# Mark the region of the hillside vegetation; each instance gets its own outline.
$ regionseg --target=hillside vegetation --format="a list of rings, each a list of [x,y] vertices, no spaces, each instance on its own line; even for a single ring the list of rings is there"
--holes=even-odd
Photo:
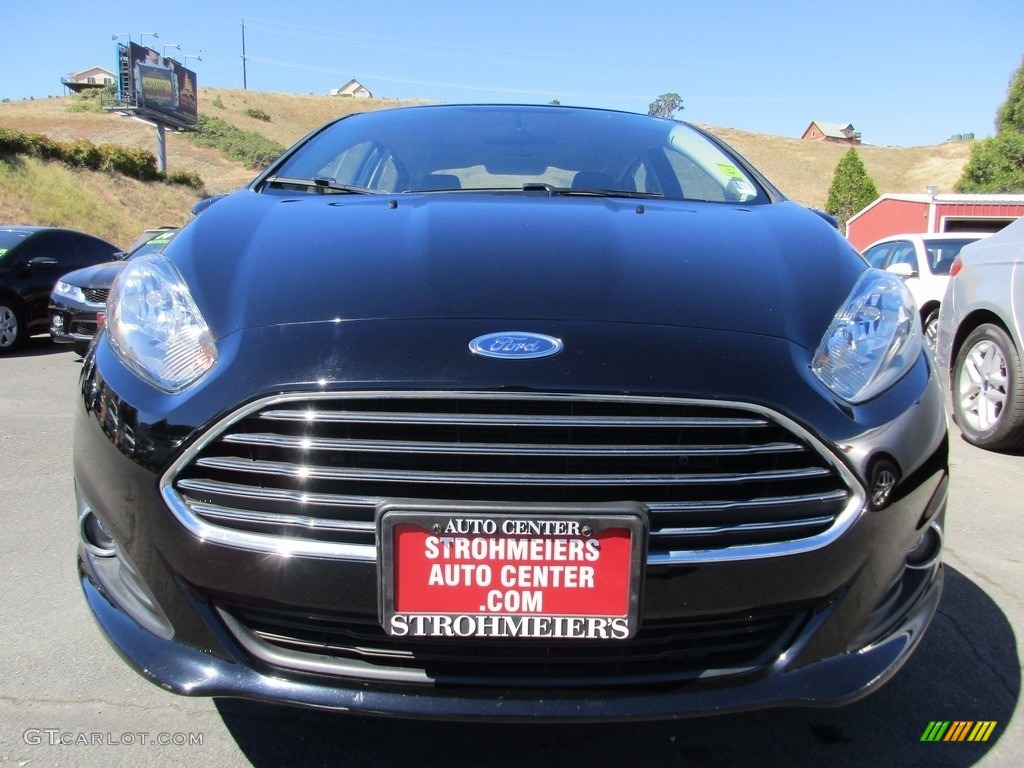
[[[157,183],[145,183],[106,173],[69,169],[60,164],[21,157],[0,159],[0,223],[59,225],[90,232],[124,247],[143,229],[157,225],[185,224],[198,194],[193,190]],[[202,89],[199,113],[288,146],[316,127],[342,114],[400,106],[415,103],[222,89]],[[702,126],[735,147],[794,201],[823,208],[836,165],[848,147],[754,133],[733,128]],[[93,110],[88,102],[70,97],[0,103],[0,126],[68,141],[85,138],[96,144],[124,144],[155,152],[155,128],[137,120]],[[910,148],[862,146],[858,152],[880,192],[924,192],[927,186],[936,185],[940,192],[951,192],[970,154],[969,142]],[[246,184],[257,172],[227,158],[215,147],[200,146],[181,133],[167,132],[167,171],[196,173],[203,181],[206,195],[226,192]]]

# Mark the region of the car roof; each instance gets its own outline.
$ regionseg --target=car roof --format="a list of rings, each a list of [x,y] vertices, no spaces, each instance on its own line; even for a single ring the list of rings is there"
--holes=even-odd
[[[55,227],[28,225],[0,225],[0,231],[10,232],[16,234],[32,235],[41,232],[73,232],[76,234],[88,234],[82,233],[62,227]]]
[[[862,250],[862,252],[881,244],[903,240],[908,240],[916,242],[926,240],[956,240],[968,238],[984,238],[989,236],[993,233],[989,232],[962,231],[964,232],[911,233],[902,233],[885,236],[871,243]]]
[[[63,227],[53,227],[29,225],[0,225],[0,240],[5,242],[4,248],[9,251],[20,247],[27,241],[38,235],[46,233],[63,233],[77,237],[83,237],[100,240],[97,236],[87,233]]]

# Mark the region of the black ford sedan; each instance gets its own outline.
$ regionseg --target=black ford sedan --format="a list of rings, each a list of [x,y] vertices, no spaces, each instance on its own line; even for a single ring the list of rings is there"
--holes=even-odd
[[[855,700],[890,679],[918,644],[939,603],[948,464],[943,401],[912,300],[900,278],[872,270],[824,218],[790,201],[720,141],[690,125],[650,116],[554,106],[425,106],[352,115],[312,132],[251,184],[200,215],[162,253],[129,261],[112,286],[105,328],[85,359],[74,434],[80,573],[86,599],[108,639],[139,673],[170,691],[416,717],[569,720],[666,717],[788,704],[833,704]]]

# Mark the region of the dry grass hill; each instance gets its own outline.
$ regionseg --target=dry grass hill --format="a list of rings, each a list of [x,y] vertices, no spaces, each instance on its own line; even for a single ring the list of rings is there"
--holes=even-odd
[[[144,183],[105,173],[69,170],[63,166],[26,158],[0,164],[0,223],[60,225],[88,231],[126,247],[142,229],[156,225],[184,223],[197,194],[191,189],[162,184]],[[400,106],[411,103],[221,89],[203,89],[199,110],[244,130],[257,132],[287,146],[320,124],[345,113]],[[786,195],[803,204],[823,207],[836,165],[848,147],[754,133],[733,128],[703,126],[732,145],[765,173]],[[155,150],[155,129],[126,117],[86,110],[72,97],[0,103],[0,126],[46,135],[63,142],[83,137],[97,144],[115,143]],[[969,142],[910,148],[862,146],[858,151],[880,192],[922,192],[932,184],[942,192],[950,192],[971,152]],[[167,133],[168,171],[193,171],[203,179],[207,194],[218,194],[244,185],[257,173],[223,157],[215,148],[198,147],[182,134]],[[269,122],[249,116],[246,110],[258,110],[270,116]]]

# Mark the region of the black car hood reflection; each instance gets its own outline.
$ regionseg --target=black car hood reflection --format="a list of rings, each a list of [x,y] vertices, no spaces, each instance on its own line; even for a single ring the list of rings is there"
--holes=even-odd
[[[61,280],[78,287],[85,288],[109,288],[120,271],[124,269],[126,262],[121,260],[117,261],[107,262],[73,271],[63,276]]]
[[[245,190],[211,208],[168,247],[215,336],[223,337],[249,327],[370,319],[490,319],[498,330],[520,330],[524,320],[597,321],[714,329],[787,338],[806,348],[815,347],[865,264],[844,239],[814,213],[790,202],[746,207],[717,203],[653,201],[619,198],[473,192],[365,196],[259,194]]]

